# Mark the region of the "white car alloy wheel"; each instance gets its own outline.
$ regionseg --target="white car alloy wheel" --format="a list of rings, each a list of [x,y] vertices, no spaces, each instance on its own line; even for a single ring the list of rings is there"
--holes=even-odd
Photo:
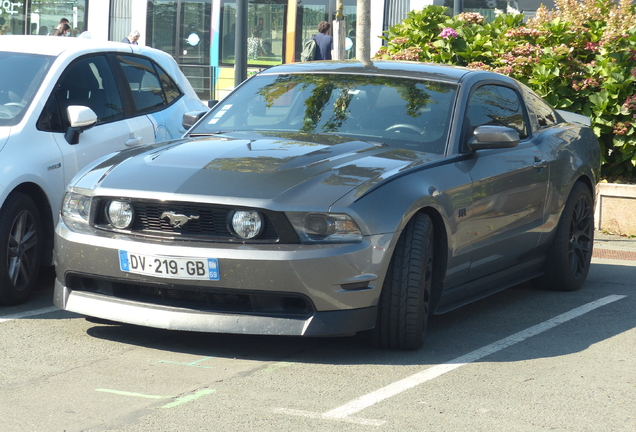
[[[0,304],[10,305],[20,303],[26,300],[36,284],[42,257],[42,228],[38,208],[30,197],[21,193],[16,193],[8,198],[0,214],[0,243],[2,247],[0,251]]]

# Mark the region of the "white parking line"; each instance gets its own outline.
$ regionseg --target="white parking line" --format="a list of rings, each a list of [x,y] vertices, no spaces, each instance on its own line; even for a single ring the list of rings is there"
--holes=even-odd
[[[60,311],[60,309],[54,306],[51,307],[26,311],[2,317],[0,317],[0,323],[18,319],[20,319],[32,316],[39,315],[56,311]]]
[[[445,363],[427,369],[353,400],[341,406],[321,414],[307,411],[279,409],[275,412],[308,417],[342,421],[351,415],[357,413],[382,401],[467,364],[471,363],[546,331],[598,308],[626,297],[625,295],[611,295],[577,308],[491,344]],[[376,421],[375,426],[384,423],[384,421]],[[365,419],[370,426],[374,421]]]

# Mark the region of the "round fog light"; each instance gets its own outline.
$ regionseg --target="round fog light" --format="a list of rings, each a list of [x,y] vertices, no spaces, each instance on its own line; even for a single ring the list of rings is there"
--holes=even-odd
[[[262,231],[264,224],[263,218],[257,211],[235,211],[231,218],[231,227],[233,232],[239,237],[243,239],[252,239],[259,235]]]
[[[112,201],[106,205],[106,215],[109,221],[113,227],[120,229],[124,229],[128,228],[132,225],[133,219],[133,209],[132,205],[128,202],[122,201]]]

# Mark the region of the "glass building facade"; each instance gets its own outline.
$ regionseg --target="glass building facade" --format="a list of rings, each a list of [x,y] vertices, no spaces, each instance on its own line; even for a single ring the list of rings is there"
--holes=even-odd
[[[237,4],[236,0],[35,0],[14,2],[10,0],[0,0],[0,34],[21,34],[46,35],[53,32],[62,18],[68,18],[73,37],[89,30],[93,38],[121,41],[134,29],[142,34],[140,43],[162,50],[173,56],[186,76],[202,99],[222,99],[234,86],[234,59]],[[319,21],[332,21],[335,17],[337,0],[247,0],[247,21],[248,74],[278,64],[299,61],[303,42],[316,33]],[[505,9],[510,6],[523,10],[536,9],[540,1],[550,8],[552,0],[372,0],[372,43],[382,44],[375,36],[402,20],[407,12],[413,8],[422,8],[429,4],[443,4],[453,10],[454,1],[461,1],[461,8],[466,11],[477,11],[490,18],[494,17],[494,8]],[[356,0],[343,0],[347,59],[355,56]]]
[[[44,35],[53,34],[62,17],[68,19],[72,34],[76,36],[86,30],[87,0],[36,0],[15,2],[8,0],[1,0],[0,5],[0,34],[21,34]]]

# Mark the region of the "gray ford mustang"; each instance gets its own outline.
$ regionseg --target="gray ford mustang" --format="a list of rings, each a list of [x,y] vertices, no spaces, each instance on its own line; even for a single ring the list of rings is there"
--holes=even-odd
[[[366,331],[378,346],[414,350],[422,345],[429,315],[450,310],[528,280],[543,289],[576,290],[584,283],[590,266],[593,243],[594,191],[600,168],[600,147],[585,117],[554,110],[532,91],[509,77],[485,71],[418,63],[378,61],[369,67],[356,62],[317,62],[283,65],[266,70],[248,80],[207,113],[188,113],[183,124],[193,125],[181,140],[122,151],[101,159],[77,175],[67,189],[56,234],[56,267],[55,304],[60,308],[101,319],[167,329],[230,333],[316,336],[348,335]]]

